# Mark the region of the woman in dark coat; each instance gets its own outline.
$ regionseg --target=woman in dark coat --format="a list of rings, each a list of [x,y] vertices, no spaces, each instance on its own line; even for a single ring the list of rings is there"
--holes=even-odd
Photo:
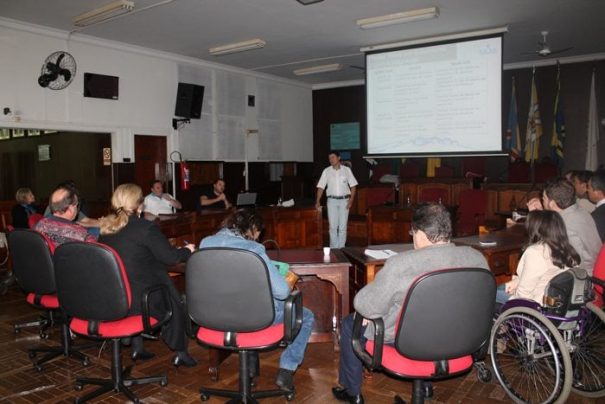
[[[101,219],[101,235],[98,241],[115,249],[120,256],[127,272],[133,296],[130,314],[141,314],[141,297],[145,288],[163,283],[168,288],[173,311],[172,317],[162,329],[162,338],[169,347],[178,354],[173,359],[174,365],[195,366],[196,362],[187,352],[188,339],[185,333],[185,322],[186,316],[180,296],[168,274],[167,266],[186,261],[194,249],[194,245],[190,244],[182,248],[178,248],[171,246],[156,224],[139,217],[143,209],[143,196],[141,188],[134,184],[122,184],[116,188],[112,197],[112,208],[114,213]],[[132,339],[133,351],[133,359],[149,359],[155,355],[144,350],[141,336]],[[153,299],[150,312],[161,314],[164,309],[161,299]]]
[[[35,201],[35,197],[30,188],[19,188],[16,192],[15,198],[17,203],[12,209],[11,213],[12,215],[12,226],[15,228],[29,228],[29,216],[35,213],[39,213],[37,207],[34,205]]]

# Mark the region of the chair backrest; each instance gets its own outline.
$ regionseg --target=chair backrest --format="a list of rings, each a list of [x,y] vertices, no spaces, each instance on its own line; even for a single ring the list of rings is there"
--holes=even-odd
[[[108,246],[98,243],[71,242],[60,245],[55,252],[54,259],[58,298],[61,308],[69,315],[77,318],[95,321],[108,321],[120,319],[126,316],[130,307],[131,299],[131,292],[125,268],[118,254]]]
[[[54,294],[56,290],[55,276],[53,262],[54,243],[42,234],[33,230],[27,229],[14,229],[8,233],[8,240],[9,250],[13,260],[13,271],[17,282],[22,289],[26,292],[41,295]]]
[[[579,268],[572,268],[557,275],[550,280],[545,291],[545,304],[548,313],[560,316],[564,316],[570,311],[576,311],[592,299],[592,284],[586,270]]]
[[[447,360],[471,354],[477,351],[489,336],[495,303],[496,283],[492,273],[487,270],[479,268],[457,268],[433,271],[419,276],[410,287],[405,298],[396,332],[395,343],[397,350],[403,355],[413,360],[432,361]]]
[[[268,269],[264,261],[256,254],[247,250],[228,248],[203,248],[192,255],[187,262],[186,277],[187,303],[189,315],[194,322],[203,327],[221,331],[248,332],[260,330],[272,324],[274,319],[274,308]]]
[[[28,227],[31,229],[33,229],[38,222],[44,217],[42,214],[38,213],[33,213],[29,215],[28,220]]]
[[[440,202],[444,204],[449,204],[449,190],[442,188],[423,188],[420,193],[418,200],[419,203],[430,202]]]
[[[604,243],[597,257],[593,271],[593,277],[605,282],[605,245]],[[598,307],[603,308],[605,304],[604,290],[602,286],[598,285],[595,282],[594,286],[595,294],[595,300],[594,304]]]

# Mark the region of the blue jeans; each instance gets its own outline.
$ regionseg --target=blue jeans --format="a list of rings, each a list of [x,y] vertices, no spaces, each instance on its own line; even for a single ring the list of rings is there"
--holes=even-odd
[[[350,314],[342,320],[341,326],[340,345],[339,380],[339,384],[346,389],[350,395],[357,395],[361,393],[361,388],[363,377],[363,363],[357,356],[353,350],[352,344],[353,314]],[[360,340],[362,345],[365,346],[366,340],[363,336]],[[366,328],[362,327],[362,335]]]
[[[497,287],[496,302],[497,303],[503,304],[507,302],[511,296],[511,295],[506,292],[505,289],[505,284],[502,284]]]
[[[327,198],[327,209],[329,226],[330,246],[332,248],[341,248],[345,246],[347,235],[347,225],[349,210],[347,206],[349,199],[339,199]]]
[[[280,368],[292,371],[296,370],[303,360],[306,347],[313,328],[314,320],[314,314],[307,308],[303,307],[303,316],[301,328],[298,334],[294,339],[293,342],[288,345],[281,355],[280,360]],[[276,310],[274,324],[283,322],[284,316],[284,306],[283,302],[276,302],[275,309]]]

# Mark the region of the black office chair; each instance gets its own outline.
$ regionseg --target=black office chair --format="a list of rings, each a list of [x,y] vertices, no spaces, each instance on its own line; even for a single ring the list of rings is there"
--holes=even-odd
[[[302,324],[302,296],[300,291],[293,291],[285,302],[285,314],[283,323],[274,324],[274,307],[268,270],[264,261],[256,254],[247,250],[227,248],[205,248],[194,253],[187,262],[186,279],[188,313],[193,322],[199,326],[196,335],[198,342],[208,347],[228,350],[239,353],[239,391],[213,389],[204,387],[200,389],[201,399],[205,401],[212,395],[234,398],[249,403],[255,403],[257,398],[284,395],[288,401],[294,397],[294,391],[275,390],[259,391],[252,391],[251,380],[250,358],[259,351],[271,349],[291,343],[298,333]]]
[[[361,342],[363,317],[356,312],[353,330],[353,349],[367,367],[373,370],[381,370],[390,375],[413,380],[412,403],[422,403],[427,393],[425,381],[447,378],[467,372],[475,365],[478,369],[480,380],[485,381],[491,380],[491,373],[475,355],[486,346],[492,322],[496,290],[496,282],[490,271],[477,268],[462,268],[432,271],[418,277],[410,287],[404,300],[393,345],[384,345],[384,327],[382,318],[372,320],[375,326],[375,339],[367,341],[364,347]],[[395,397],[396,402],[403,402],[400,397]]]
[[[53,260],[54,243],[42,234],[33,230],[25,229],[14,229],[8,235],[8,243],[13,259],[14,267],[13,271],[17,283],[27,294],[26,300],[31,305],[46,312],[46,317],[42,317],[36,321],[15,325],[15,332],[25,327],[38,325],[41,338],[48,338],[46,329],[53,324],[59,316],[59,306],[57,298]],[[28,349],[29,355],[34,362],[35,369],[41,372],[43,363],[62,355],[68,357],[70,356],[82,361],[83,366],[89,365],[89,358],[72,346],[69,329],[65,320],[59,319],[62,329],[62,346],[52,347],[44,346]],[[41,359],[35,360],[37,353],[47,353]]]
[[[161,285],[146,290],[142,298],[143,315],[127,315],[132,301],[130,284],[123,264],[118,254],[108,246],[96,243],[72,242],[61,245],[56,249],[54,257],[57,291],[60,307],[71,318],[70,327],[73,332],[91,338],[102,340],[112,340],[112,379],[78,378],[75,385],[77,390],[81,390],[84,384],[92,384],[100,387],[75,401],[83,402],[110,391],[121,392],[134,402],[138,404],[139,400],[128,387],[133,385],[159,382],[163,386],[167,385],[166,375],[141,378],[129,378],[132,366],[123,370],[121,358],[121,339],[147,333],[151,333],[169,320],[172,314],[170,302],[166,289]],[[149,297],[162,298],[167,311],[162,318],[155,318],[149,314]]]

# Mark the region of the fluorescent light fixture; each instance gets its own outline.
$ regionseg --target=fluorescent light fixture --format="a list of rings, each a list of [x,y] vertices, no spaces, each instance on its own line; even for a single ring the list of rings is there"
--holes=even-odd
[[[303,5],[308,5],[324,1],[322,0],[296,0]]]
[[[436,6],[427,8],[391,14],[382,16],[366,18],[357,20],[356,23],[361,29],[368,29],[415,21],[437,18],[439,15],[439,10]]]
[[[209,49],[209,53],[214,56],[222,55],[240,52],[250,50],[262,48],[266,45],[265,41],[261,39],[254,39],[246,41],[215,47]]]
[[[320,73],[338,71],[343,69],[344,65],[342,64],[325,64],[327,65],[322,65],[305,68],[298,69],[293,71],[294,75],[300,76]]]
[[[134,1],[130,0],[117,0],[77,16],[73,18],[74,25],[80,27],[84,27],[108,20],[129,12],[134,9]]]
[[[508,26],[503,26],[501,27],[491,28],[473,31],[462,32],[442,35],[430,37],[426,37],[391,43],[367,46],[359,48],[361,52],[368,52],[416,45],[442,41],[448,41],[466,38],[491,35],[503,33],[508,33]]]

